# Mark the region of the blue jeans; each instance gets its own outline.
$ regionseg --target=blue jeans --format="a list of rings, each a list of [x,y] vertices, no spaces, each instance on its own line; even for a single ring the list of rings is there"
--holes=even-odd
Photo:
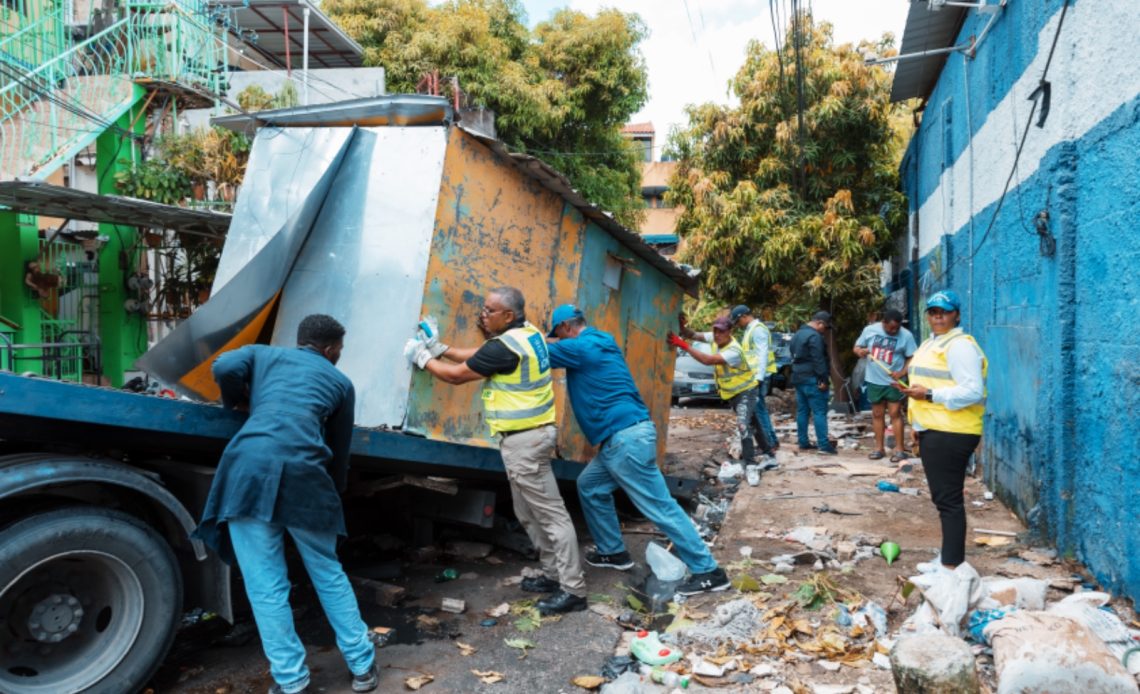
[[[797,430],[799,447],[806,447],[810,445],[808,435],[809,413],[814,422],[817,444],[820,450],[832,450],[828,440],[827,410],[828,410],[829,391],[820,391],[815,383],[796,384],[797,422]]]
[[[763,436],[766,443],[761,445],[764,453],[769,453],[771,449],[778,445],[778,440],[771,421],[771,418],[766,406],[765,395],[768,390],[768,383],[765,379],[760,385],[758,389],[758,398],[754,414],[754,429]]]
[[[227,521],[230,536],[273,679],[286,694],[293,694],[308,686],[311,677],[305,662],[305,649],[295,631],[289,597],[290,588],[284,553],[284,535],[287,530],[292,537],[336,636],[337,644],[354,676],[367,673],[374,664],[375,652],[367,627],[361,617],[355,595],[336,555],[336,535],[289,528],[247,518]]]
[[[691,520],[669,492],[663,475],[656,464],[656,429],[653,422],[647,421],[623,429],[609,438],[578,478],[577,487],[587,525],[600,553],[615,554],[625,550],[612,494],[617,488],[623,489],[637,509],[673,542],[681,559],[693,574],[706,573],[717,569],[717,563],[700,537]]]

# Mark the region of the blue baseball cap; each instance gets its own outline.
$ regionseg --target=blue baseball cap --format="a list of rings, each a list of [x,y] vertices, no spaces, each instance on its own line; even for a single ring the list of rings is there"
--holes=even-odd
[[[946,311],[960,311],[961,301],[957,294],[952,290],[947,289],[939,291],[932,295],[927,300],[927,311],[933,308],[937,308]]]
[[[555,332],[556,328],[561,324],[566,321],[584,318],[584,314],[574,304],[564,304],[557,307],[553,312],[551,316],[551,328],[548,337],[556,337]]]

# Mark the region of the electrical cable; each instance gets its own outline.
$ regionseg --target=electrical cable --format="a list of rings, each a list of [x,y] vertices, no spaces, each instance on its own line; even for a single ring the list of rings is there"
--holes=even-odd
[[[971,251],[970,255],[957,259],[942,272],[943,277],[949,275],[950,271],[964,261],[972,260],[978,253],[984,244],[995,225],[1002,209],[1012,181],[1018,169],[1019,160],[1023,150],[1039,102],[1035,98],[1021,135],[1021,136],[1009,174],[990,220],[977,244]],[[1051,46],[1039,83],[1044,82],[1048,73],[1070,0],[1065,0]]]

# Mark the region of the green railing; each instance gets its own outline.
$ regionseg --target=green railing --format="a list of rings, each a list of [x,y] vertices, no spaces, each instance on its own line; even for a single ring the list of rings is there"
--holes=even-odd
[[[82,41],[73,40],[61,8],[29,22],[23,28],[0,41],[0,180],[21,176],[42,176],[106,129],[136,99],[132,81],[156,80],[187,88],[201,95],[217,94],[227,71],[227,56],[221,27],[208,25],[180,3],[127,5],[124,15]]]

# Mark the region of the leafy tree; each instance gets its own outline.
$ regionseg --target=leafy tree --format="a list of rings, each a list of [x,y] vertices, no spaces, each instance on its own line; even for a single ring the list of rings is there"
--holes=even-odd
[[[689,126],[671,134],[669,152],[680,161],[668,197],[684,209],[677,227],[684,240],[681,259],[704,269],[703,289],[710,300],[759,306],[790,329],[820,307],[836,315],[838,345],[850,344],[868,312],[880,304],[880,260],[889,255],[893,242],[906,226],[905,198],[899,191],[897,171],[905,140],[898,131],[901,122],[889,100],[891,74],[879,66],[866,66],[857,46],[834,45],[830,23],[813,24],[805,15],[802,25],[803,138],[799,133],[795,42],[790,29],[781,52],[771,51],[755,40],[748,46],[746,60],[730,84],[740,103],[738,107],[708,104],[688,107]],[[862,45],[884,54],[894,42],[889,34],[875,45]]]
[[[322,7],[365,48],[365,64],[384,66],[390,92],[412,92],[426,73],[438,72],[450,92],[449,77],[456,77],[470,104],[494,110],[498,137],[515,150],[535,154],[563,172],[587,199],[615,213],[622,222],[636,224],[642,205],[640,194],[640,165],[636,150],[620,133],[621,126],[647,101],[647,72],[638,48],[647,31],[638,16],[605,9],[594,16],[564,9],[530,31],[519,0],[452,0],[433,7],[424,0],[329,0]]]

